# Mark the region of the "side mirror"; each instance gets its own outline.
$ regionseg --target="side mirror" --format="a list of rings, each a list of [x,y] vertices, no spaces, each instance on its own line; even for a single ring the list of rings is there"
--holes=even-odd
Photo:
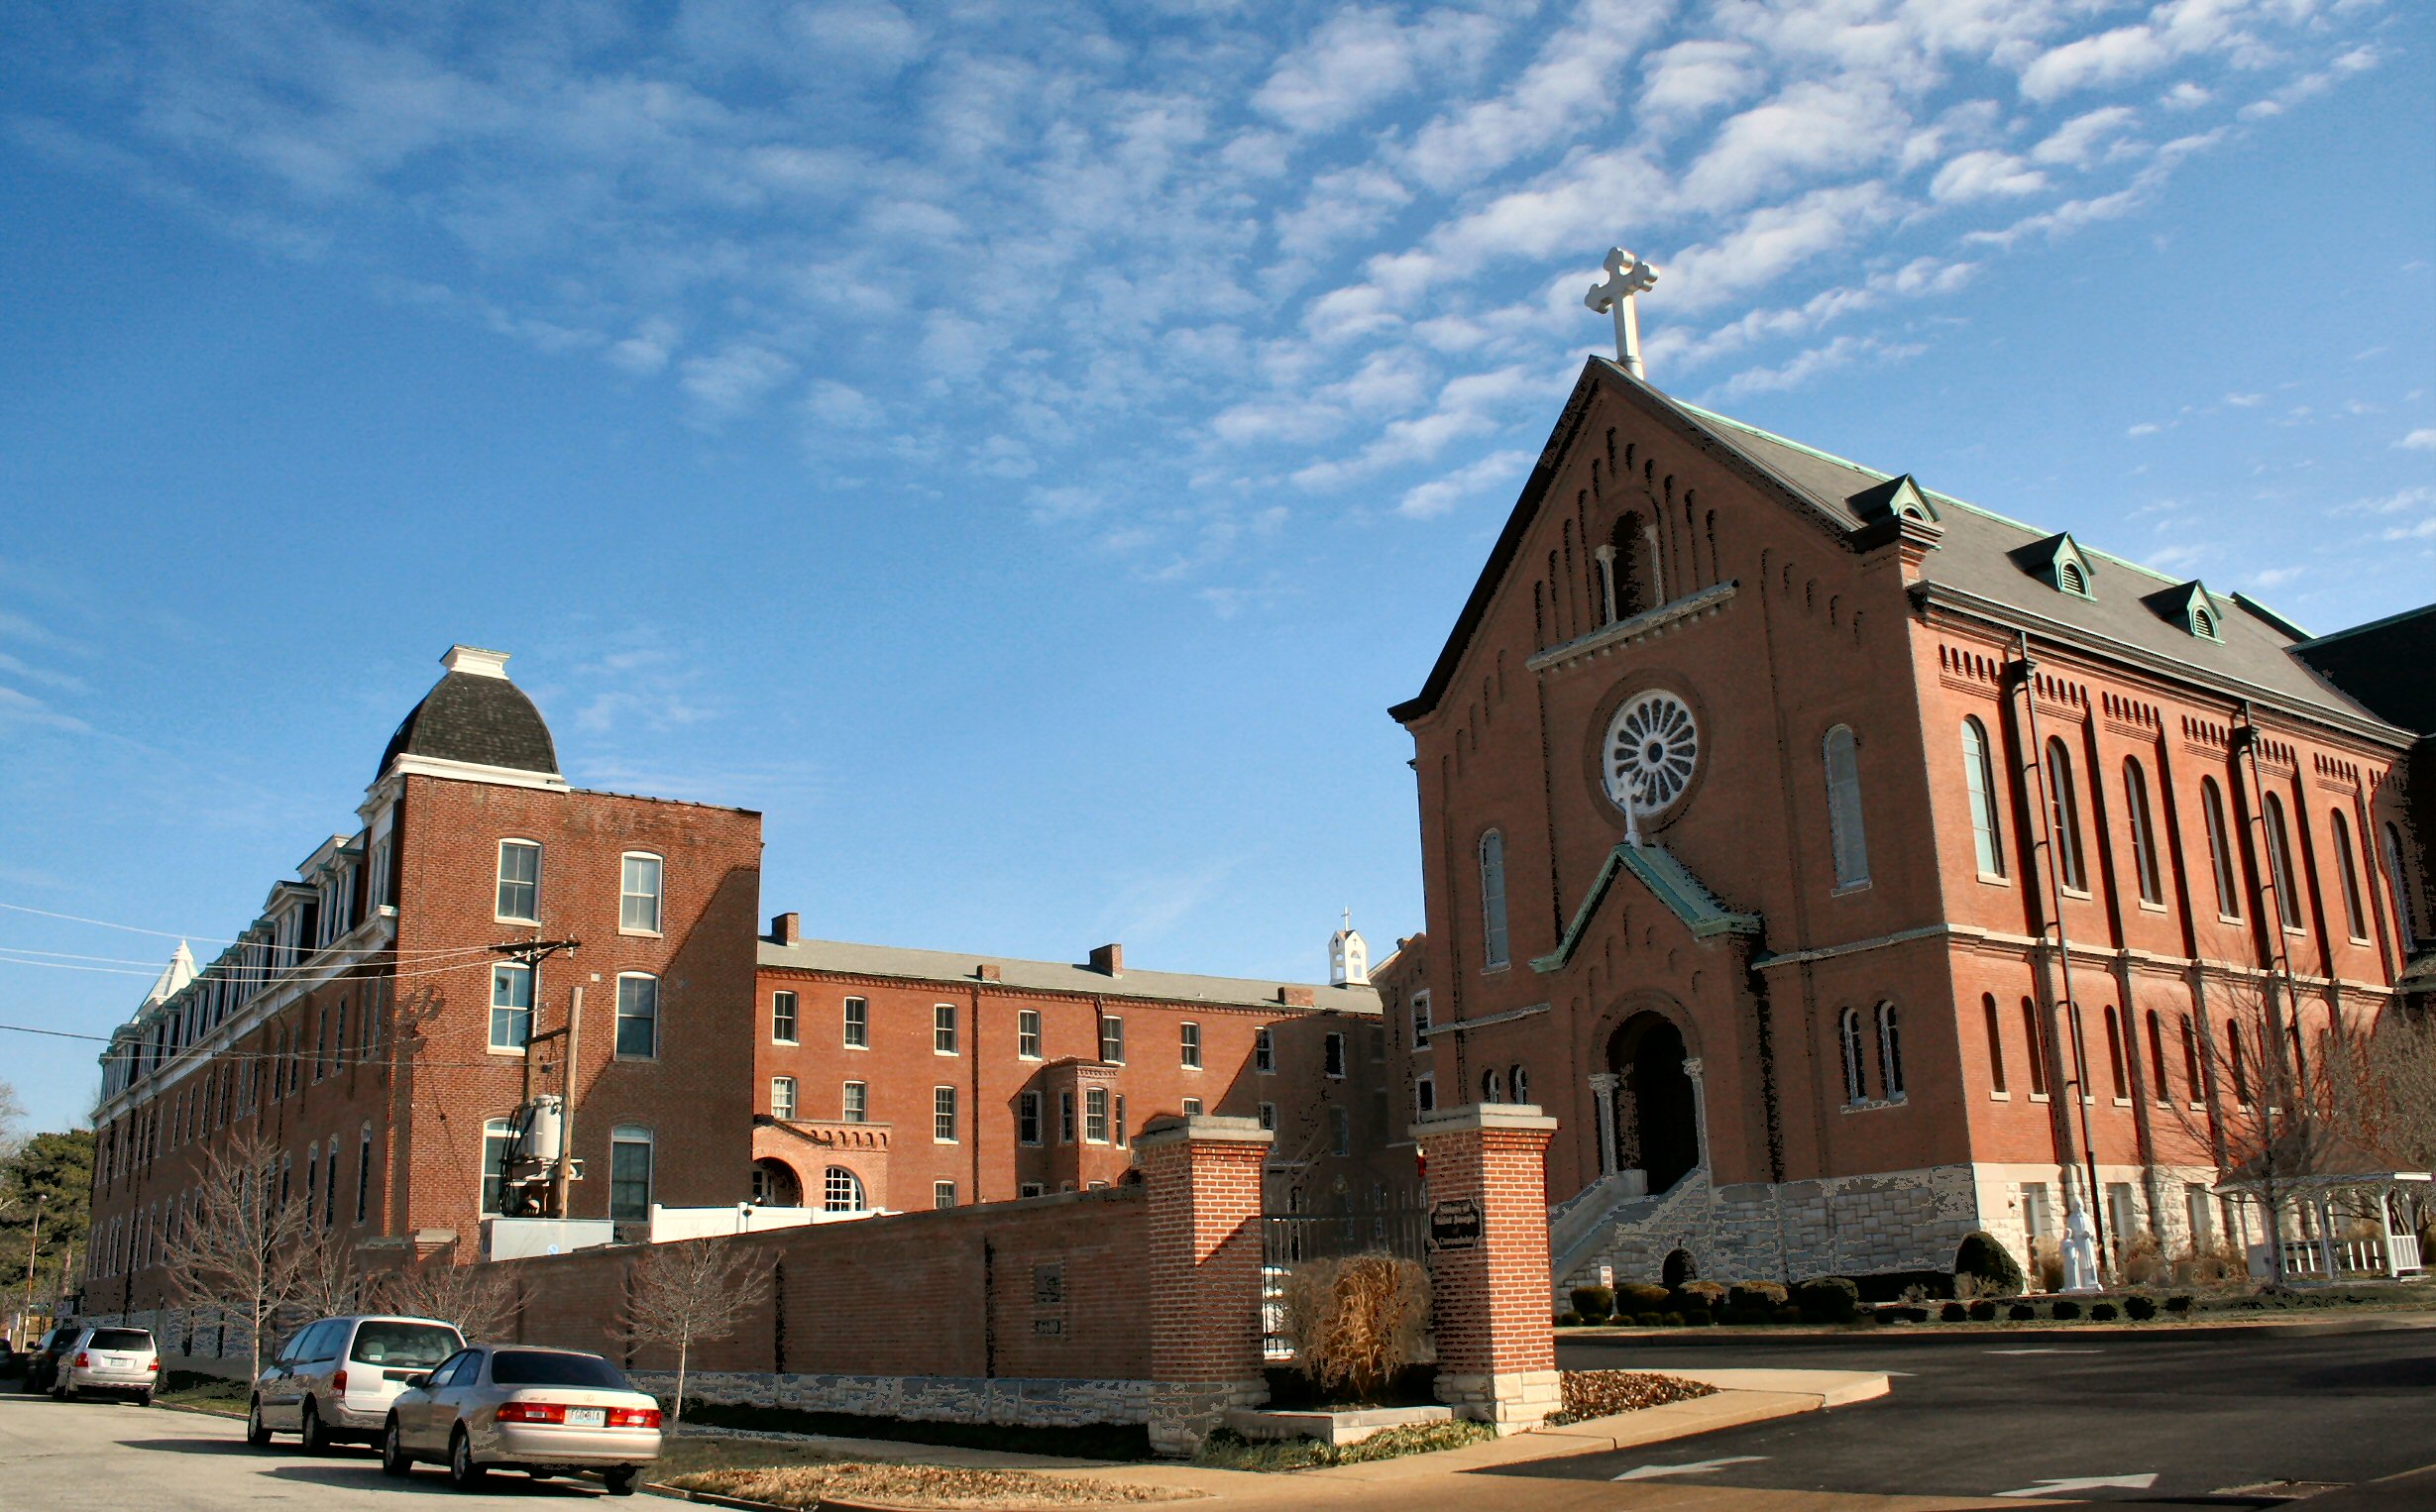
[[[403,1384],[409,1389],[421,1389],[427,1387],[431,1379],[431,1372],[420,1372],[407,1377]]]

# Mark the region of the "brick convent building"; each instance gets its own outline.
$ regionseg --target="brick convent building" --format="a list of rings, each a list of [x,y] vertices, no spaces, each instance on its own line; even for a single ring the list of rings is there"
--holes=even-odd
[[[1963,1235],[1985,1228],[2020,1249],[2082,1205],[2110,1250],[2152,1233],[2168,1251],[2227,1233],[2208,1144],[2227,1027],[2269,1004],[2307,1048],[2331,1027],[2367,1028],[2391,1005],[2428,908],[2394,775],[2414,737],[2318,672],[2306,634],[2247,595],[2214,592],[1670,398],[1605,359],[1589,362],[1421,692],[1392,710],[1415,741],[1427,926],[1378,977],[1407,1109],[1527,1099],[1562,1120],[1548,1157],[1557,1272],[1775,1277],[1947,1268]]]
[[[294,878],[274,884],[258,920],[207,965],[180,954],[104,1055],[86,1309],[121,1313],[167,1305],[161,1242],[190,1208],[207,1151],[246,1131],[273,1141],[281,1189],[363,1248],[473,1258],[482,1218],[499,1210],[498,1157],[512,1118],[531,1095],[566,1089],[565,1026],[582,994],[573,1152],[585,1168],[569,1213],[640,1227],[650,1206],[734,1202],[747,1164],[761,817],[747,810],[577,790],[561,775],[552,735],[528,697],[505,677],[505,655],[458,646],[443,659],[448,672],[397,727],[357,811],[359,827],[316,844]],[[537,940],[574,946],[527,965],[495,947]],[[705,1105],[735,1108],[735,1117],[703,1117]]]

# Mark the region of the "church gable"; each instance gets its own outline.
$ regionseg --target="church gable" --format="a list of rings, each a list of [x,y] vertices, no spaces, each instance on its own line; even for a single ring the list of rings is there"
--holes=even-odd
[[[1758,915],[1727,910],[1670,851],[1657,844],[1638,844],[1627,841],[1614,847],[1598,874],[1555,950],[1530,962],[1535,973],[1550,974],[1565,970],[1596,921],[1619,878],[1629,876],[1681,922],[1694,939],[1705,941],[1727,935],[1758,936],[1763,924]]]

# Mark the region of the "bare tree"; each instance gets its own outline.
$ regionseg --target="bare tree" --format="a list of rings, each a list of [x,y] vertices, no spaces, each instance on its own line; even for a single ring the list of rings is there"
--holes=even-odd
[[[690,1350],[695,1343],[728,1338],[769,1292],[770,1279],[766,1270],[753,1266],[745,1255],[724,1254],[718,1240],[654,1245],[634,1266],[625,1311],[628,1330],[635,1342],[672,1346],[678,1352],[678,1381],[671,1422],[681,1418]]]
[[[2387,1010],[2372,1033],[2348,1047],[2358,1065],[2358,1092],[2352,1121],[2359,1145],[2395,1170],[2436,1171],[2436,1016],[2409,1017],[2399,1010]],[[2401,1194],[2412,1229],[2424,1231],[2436,1225],[2436,1204],[2424,1186],[2415,1184]]]
[[[184,1216],[164,1240],[164,1261],[173,1294],[181,1307],[210,1309],[249,1327],[255,1375],[260,1374],[266,1338],[281,1311],[302,1299],[297,1257],[310,1224],[302,1203],[281,1201],[276,1173],[277,1149],[260,1134],[249,1130],[210,1148]]]
[[[353,1314],[366,1299],[366,1281],[352,1244],[334,1230],[314,1226],[308,1215],[288,1256],[294,1292],[289,1304],[290,1310],[306,1319]]]
[[[377,1305],[400,1314],[431,1319],[453,1325],[471,1343],[498,1337],[516,1308],[510,1280],[493,1265],[454,1263],[446,1258],[434,1258],[415,1268],[395,1271],[379,1278],[371,1290]]]
[[[20,1143],[19,1127],[24,1117],[24,1107],[8,1082],[0,1081],[0,1158],[12,1153]]]

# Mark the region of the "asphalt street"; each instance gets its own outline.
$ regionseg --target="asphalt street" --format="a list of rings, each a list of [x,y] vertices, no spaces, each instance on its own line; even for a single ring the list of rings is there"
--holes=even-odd
[[[1495,1473],[1856,1493],[1948,1496],[2036,1495],[2172,1505],[2270,1505],[2268,1488],[2293,1482],[2365,1488],[2308,1505],[2425,1506],[2436,1481],[2436,1329],[2302,1336],[2278,1330],[2124,1336],[2064,1331],[1927,1336],[1857,1336],[1850,1342],[1686,1346],[1668,1339],[1560,1343],[1559,1363],[1566,1368],[1768,1367],[1887,1370],[1893,1392],[1880,1400],[1630,1451],[1545,1461]],[[2365,1484],[2414,1471],[2428,1472],[2373,1492]]]
[[[493,1477],[494,1490],[467,1497],[454,1493],[438,1466],[423,1466],[405,1483],[386,1478],[373,1450],[350,1446],[319,1457],[305,1455],[283,1436],[265,1451],[246,1447],[241,1420],[108,1402],[58,1403],[45,1396],[20,1395],[12,1381],[0,1388],[0,1508],[136,1507],[214,1512],[292,1504],[324,1508],[401,1508],[431,1496],[435,1508],[525,1508],[607,1500],[597,1482],[533,1481],[506,1471]]]

